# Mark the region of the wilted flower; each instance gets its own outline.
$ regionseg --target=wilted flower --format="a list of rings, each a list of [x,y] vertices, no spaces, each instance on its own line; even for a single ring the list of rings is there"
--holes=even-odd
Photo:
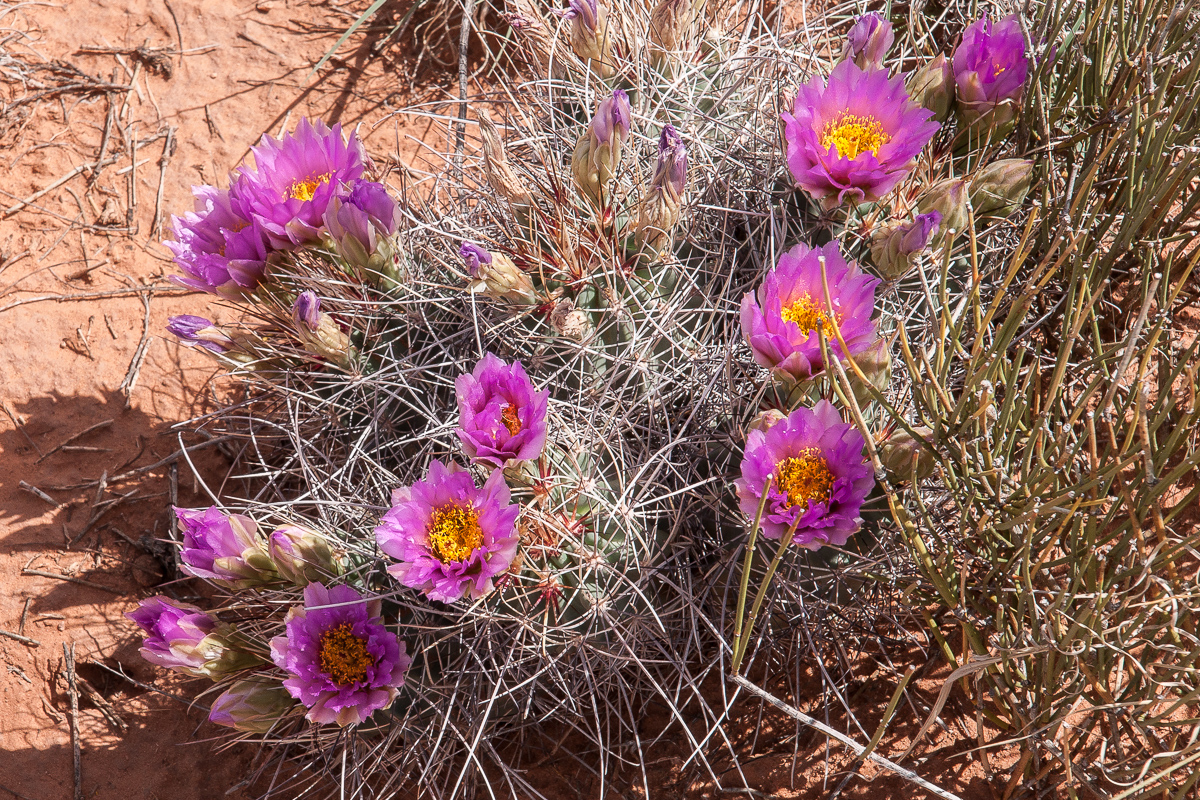
[[[298,525],[284,525],[274,530],[267,538],[267,551],[278,573],[285,579],[299,586],[303,586],[337,576],[341,571],[340,561],[334,556],[326,539],[316,532]]]
[[[194,676],[205,676],[215,679],[226,673],[260,663],[253,655],[230,648],[224,635],[231,629],[195,606],[157,596],[143,600],[137,609],[124,615],[139,626],[146,635],[140,653],[148,662]]]
[[[570,298],[565,297],[557,299],[551,311],[550,320],[552,329],[561,336],[578,341],[583,341],[591,331],[591,325],[587,313],[580,309],[576,308],[574,301]]]
[[[162,242],[173,254],[175,263],[183,272],[185,276],[171,276],[170,280],[185,287],[228,297],[237,297],[257,287],[265,271],[270,250],[262,229],[248,218],[237,213],[231,206],[230,191],[204,185],[191,188],[195,199],[195,210],[172,218],[173,239]]]
[[[265,552],[254,521],[242,515],[227,514],[215,506],[205,509],[174,508],[183,536],[183,542],[180,554],[183,571],[190,575],[224,583],[236,589],[269,582],[275,579],[274,568]]]
[[[583,195],[599,205],[604,203],[607,187],[620,163],[623,145],[630,135],[632,115],[627,93],[617,88],[610,96],[601,101],[587,129],[581,137],[573,154],[572,171],[577,186]]]
[[[968,226],[970,220],[968,206],[969,195],[967,183],[963,180],[956,178],[946,178],[930,187],[918,202],[918,211],[921,216],[936,212],[940,215],[938,230],[935,235],[938,240],[951,233],[960,233]]]
[[[381,273],[390,273],[394,250],[389,240],[398,230],[401,218],[400,206],[383,185],[374,181],[359,180],[348,189],[343,188],[331,198],[323,216],[323,220],[327,233],[337,250],[351,265]]]
[[[639,241],[644,245],[657,251],[670,242],[671,232],[678,220],[682,197],[686,183],[687,151],[682,139],[675,127],[668,124],[663,127],[659,142],[659,152],[654,176],[641,206],[636,230]]]
[[[780,422],[787,419],[787,415],[782,411],[778,409],[767,409],[762,411],[752,420],[748,426],[748,430],[756,430],[764,432]]]
[[[517,303],[533,303],[537,298],[531,278],[523,271],[506,255],[499,253],[491,253],[479,245],[464,241],[460,247],[460,255],[463,259],[465,267],[473,279],[468,287],[471,292],[480,292],[490,297]]]
[[[521,363],[516,360],[510,365],[488,352],[471,373],[459,376],[455,383],[460,419],[456,432],[467,455],[477,462],[501,468],[514,461],[534,460],[540,455],[547,437],[547,415],[549,391],[536,392]]]
[[[884,59],[894,40],[891,23],[881,17],[878,13],[870,12],[859,17],[847,36],[841,58],[852,62],[861,69],[867,71],[882,69]]]
[[[295,701],[288,691],[277,682],[259,678],[236,681],[212,703],[208,719],[213,723],[245,732],[265,733],[295,705]]]
[[[606,79],[614,73],[607,19],[607,9],[596,0],[569,0],[569,8],[562,13],[563,18],[571,20],[571,43],[573,51],[582,60],[590,63],[590,68],[599,78]]]
[[[692,0],[659,0],[650,15],[649,37],[652,50],[660,59],[662,54],[678,51],[683,48],[692,17]]]
[[[914,102],[932,112],[935,119],[941,122],[947,119],[953,106],[955,91],[954,73],[944,54],[939,53],[936,57],[914,72],[907,82],[908,92]]]
[[[380,549],[400,562],[387,569],[401,584],[422,590],[430,599],[451,603],[465,596],[474,601],[494,590],[494,578],[507,571],[517,553],[519,536],[515,523],[520,507],[510,503],[510,493],[500,470],[493,471],[481,489],[476,486],[470,474],[455,465],[433,460],[425,480],[394,490],[390,508],[374,532]]]
[[[849,60],[835,66],[826,85],[817,77],[800,88],[795,99],[793,114],[784,113],[788,165],[798,186],[829,209],[848,201],[874,201],[886,194],[907,175],[917,154],[939,129],[930,112],[910,102],[901,77],[889,78],[885,70],[865,72]]]
[[[769,475],[768,499],[761,521],[763,536],[777,540],[795,523],[793,543],[815,550],[826,544],[842,546],[861,524],[860,508],[875,483],[872,467],[863,454],[864,438],[853,425],[844,422],[832,404],[822,399],[812,408],[800,408],[790,414],[787,419],[764,432],[755,430],[748,433],[745,453],[736,485],[740,509],[753,519]]]
[[[872,235],[870,247],[873,261],[879,273],[886,279],[895,279],[904,275],[912,265],[912,256],[926,249],[938,231],[942,217],[940,212],[935,210],[919,215],[910,222],[893,221],[877,229]]]
[[[202,317],[191,315],[179,315],[170,317],[165,329],[179,338],[182,344],[189,346],[197,346],[219,354],[227,352],[234,343],[233,339],[219,329],[215,327],[211,321]]]
[[[344,141],[340,124],[331,129],[320,121],[313,122],[304,117],[293,134],[284,134],[279,140],[265,135],[259,145],[251,148],[255,162],[254,170],[244,166],[236,174],[230,189],[232,207],[243,217],[257,222],[274,246],[283,248],[314,241],[319,238],[324,216],[331,199],[342,187],[360,179],[369,162],[364,147],[354,132]]]
[[[525,184],[509,162],[498,130],[485,111],[480,110],[477,115],[483,144],[484,166],[484,174],[490,187],[516,207],[524,207],[532,205],[532,196]]]
[[[341,585],[328,588],[319,583],[311,583],[304,589],[304,605],[291,607],[286,620],[286,634],[271,640],[272,661],[291,675],[282,685],[308,708],[305,718],[317,723],[358,724],[369,718],[373,712],[389,705],[395,698],[411,662],[403,642],[385,628],[380,616],[382,601],[378,598],[366,599],[352,587]]]
[[[977,216],[994,213],[1004,217],[1020,206],[1028,194],[1031,185],[1034,165],[1033,161],[1022,159],[1003,159],[990,164],[978,172],[971,182],[969,194],[973,210]]]
[[[996,129],[1005,127],[1014,120],[1016,113],[1015,104],[1020,100],[1028,72],[1028,61],[1025,51],[1025,42],[1018,17],[1013,14],[993,24],[986,15],[966,28],[953,56],[953,64],[959,109],[968,124],[991,112],[988,123]]]
[[[911,479],[914,473],[918,481],[930,476],[934,469],[934,460],[927,445],[933,442],[933,430],[924,426],[916,426],[912,429],[925,444],[921,444],[907,431],[898,427],[879,447],[881,462],[893,479],[902,482]]]
[[[862,272],[856,261],[846,262],[835,240],[816,250],[800,243],[781,256],[776,268],[767,273],[757,294],[746,293],[741,308],[742,329],[756,362],[795,381],[805,380],[825,369],[817,330],[823,331],[831,353],[840,358],[845,356],[832,327],[835,320],[851,355],[865,351],[875,340],[875,323],[871,318],[874,307],[874,290],[880,280]],[[821,270],[821,259],[825,260],[825,272],[833,308],[826,303]]]

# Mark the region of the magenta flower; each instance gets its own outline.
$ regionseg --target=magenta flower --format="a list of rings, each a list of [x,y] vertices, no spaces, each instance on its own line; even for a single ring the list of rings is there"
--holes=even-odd
[[[783,421],[765,430],[749,431],[740,477],[735,483],[741,511],[754,519],[768,476],[772,476],[761,524],[764,537],[778,539],[795,523],[794,543],[814,550],[826,544],[842,546],[861,524],[860,508],[875,483],[872,467],[863,454],[864,440],[860,432],[842,419],[831,403],[823,399],[812,408],[798,408]]]
[[[540,455],[547,437],[547,415],[549,391],[536,392],[521,363],[517,360],[510,365],[488,352],[471,373],[459,376],[455,384],[460,417],[459,427],[456,432],[467,455],[477,462],[501,468],[514,461],[534,460]]]
[[[784,113],[788,165],[798,186],[829,209],[847,202],[875,201],[886,194],[910,172],[914,159],[941,126],[931,120],[932,113],[909,100],[901,75],[891,79],[883,69],[865,72],[851,61],[843,61],[835,67],[826,86],[818,76],[799,89],[794,104],[794,114]]]
[[[205,318],[193,315],[179,315],[170,317],[166,326],[167,331],[177,336],[182,344],[193,347],[197,346],[219,354],[227,352],[234,343],[232,339],[222,331],[214,326],[212,322]]]
[[[388,706],[394,700],[412,661],[406,654],[404,645],[395,634],[387,631],[380,617],[382,602],[379,598],[366,599],[351,587],[343,585],[328,588],[319,583],[311,583],[304,589],[304,605],[291,607],[286,620],[286,634],[271,640],[272,661],[291,676],[282,682],[285,688],[308,708],[306,718],[315,723],[359,724],[369,718],[374,711]]]
[[[1017,15],[1012,15],[993,24],[986,15],[966,28],[952,58],[959,105],[968,121],[972,121],[1008,101],[1017,102],[1021,97],[1028,72],[1028,61],[1025,50],[1025,41]],[[1015,110],[1010,108],[1005,119],[997,122],[1007,122],[1015,116]]]
[[[781,256],[776,268],[766,274],[756,296],[749,292],[743,298],[741,310],[742,330],[756,362],[795,381],[805,380],[825,369],[817,331],[824,333],[830,352],[842,359],[846,355],[835,335],[833,324],[835,320],[851,356],[864,351],[874,343],[876,326],[871,317],[874,307],[874,290],[880,280],[864,273],[855,261],[847,262],[841,254],[837,242],[833,241],[816,250],[800,243]],[[826,303],[820,263],[822,257],[825,261],[825,272],[833,309]]]
[[[157,595],[142,601],[137,609],[124,615],[139,626],[146,635],[140,652],[144,659],[157,665],[195,676],[203,676],[207,674],[204,668],[212,656],[211,648],[203,647],[204,640],[217,629],[218,623],[204,611],[192,605],[177,602]]]
[[[473,600],[493,591],[495,577],[508,570],[517,552],[520,539],[515,525],[520,507],[509,503],[510,495],[500,470],[493,471],[481,489],[477,487],[470,474],[453,464],[448,466],[434,459],[425,479],[393,491],[391,509],[385,514],[375,532],[380,549],[400,562],[387,570],[404,585],[422,590],[430,599],[451,603],[465,596]]]
[[[319,239],[325,212],[331,200],[344,184],[349,185],[361,178],[369,163],[364,147],[354,132],[344,141],[340,124],[330,128],[320,121],[312,122],[304,117],[293,134],[285,134],[279,140],[265,135],[259,145],[252,148],[256,168],[243,167],[236,174],[230,190],[231,205],[242,217],[256,221],[276,248],[287,248]]]
[[[180,554],[184,572],[193,576],[227,583],[236,587],[244,587],[268,582],[275,578],[273,567],[265,552],[254,521],[245,516],[227,514],[215,506],[207,509],[174,509],[183,534],[183,543]]]
[[[171,276],[170,280],[182,286],[228,297],[236,297],[257,287],[265,271],[270,250],[260,226],[232,209],[230,191],[204,185],[193,187],[195,210],[172,218],[174,241],[167,240],[162,243],[173,253],[175,263],[183,271],[184,276]]]

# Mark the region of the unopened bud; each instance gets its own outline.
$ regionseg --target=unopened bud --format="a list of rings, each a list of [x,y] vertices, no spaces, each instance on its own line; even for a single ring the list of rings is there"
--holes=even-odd
[[[992,163],[977,173],[970,186],[970,198],[975,215],[993,214],[1006,217],[1019,207],[1028,195],[1032,180],[1034,163],[1024,159],[1004,159]]]
[[[314,333],[319,327],[321,314],[320,309],[320,298],[310,290],[305,290],[299,294],[293,306],[292,315],[294,321],[298,327],[303,326]]]
[[[948,118],[953,107],[955,94],[955,84],[952,66],[944,54],[939,53],[936,57],[914,72],[908,82],[907,91],[912,100],[933,113],[936,120],[943,122]]]
[[[927,427],[917,426],[913,428],[922,441],[918,441],[907,431],[901,428],[896,429],[889,438],[882,442],[879,449],[882,464],[894,480],[903,482],[915,476],[917,480],[923,480],[933,473],[935,460],[929,448],[933,441],[933,431]]]
[[[506,0],[507,11],[502,15],[514,31],[515,37],[524,52],[526,60],[542,78],[550,76],[553,62],[555,75],[561,73],[562,60],[553,58],[555,44],[552,33],[536,4],[530,0]]]
[[[590,65],[591,70],[601,79],[606,79],[612,76],[614,71],[607,17],[607,9],[596,0],[569,0],[569,8],[563,12],[563,17],[571,21],[571,41],[572,49],[579,58]]]
[[[676,129],[670,124],[664,126],[659,140],[659,152],[655,175],[640,207],[636,233],[640,245],[651,249],[657,253],[671,242],[671,232],[678,220],[681,200],[686,183],[687,157],[686,147]]]
[[[340,560],[335,557],[326,540],[315,531],[296,525],[286,525],[278,528],[268,536],[267,551],[280,575],[297,586],[306,586],[311,582],[323,582],[341,573]]]
[[[652,52],[659,58],[665,54],[678,51],[683,47],[692,18],[692,0],[660,0],[651,13],[649,35]]]
[[[213,702],[209,716],[210,722],[245,732],[266,733],[296,702],[285,687],[276,682],[258,678],[236,682]]]
[[[888,280],[895,280],[906,274],[911,267],[914,255],[924,250],[937,233],[942,219],[940,212],[935,210],[918,216],[910,222],[890,221],[873,232],[870,247],[873,262],[879,275]]]
[[[200,347],[214,353],[221,354],[225,353],[234,346],[234,340],[217,327],[208,319],[192,315],[179,315],[170,318],[166,327],[168,331],[178,337],[182,344],[193,347]]]
[[[515,206],[531,206],[532,196],[524,182],[515,171],[509,162],[498,130],[485,111],[478,112],[478,120],[483,143],[484,171],[489,186],[498,194]]]
[[[842,60],[852,61],[861,69],[865,71],[882,69],[884,59],[894,40],[891,22],[882,18],[878,13],[872,12],[860,16],[848,35],[841,56]]]
[[[935,211],[941,214],[939,241],[952,231],[956,234],[962,232],[969,224],[968,201],[968,186],[965,180],[954,178],[947,178],[933,185],[918,202],[918,212],[923,215]]]
[[[576,309],[574,302],[568,298],[562,298],[555,304],[550,317],[551,325],[555,332],[562,336],[579,341],[585,340],[590,331],[590,326],[586,312]]]
[[[322,313],[320,299],[313,291],[305,290],[297,298],[293,305],[292,314],[300,338],[309,352],[326,360],[348,367],[352,361],[352,345],[349,337],[330,315]]]
[[[892,374],[890,349],[886,340],[880,339],[871,347],[854,357],[854,362],[862,372],[868,384],[881,393],[886,393],[891,381]],[[861,405],[874,399],[873,394],[860,382],[857,373],[853,373],[852,380],[856,399]]]
[[[470,291],[482,293],[486,296],[518,303],[531,303],[536,301],[536,293],[531,280],[527,274],[516,266],[510,258],[500,253],[492,253],[471,242],[464,242],[460,248],[460,254],[472,279],[468,287]]]
[[[600,103],[588,127],[577,144],[572,161],[572,172],[577,187],[583,196],[598,205],[603,205],[606,199],[607,187],[620,164],[623,144],[628,139],[631,128],[631,110],[627,94],[623,90],[617,89]]]
[[[749,424],[748,430],[756,430],[764,432],[764,433],[776,424],[786,419],[787,415],[779,409],[768,409],[759,413]]]

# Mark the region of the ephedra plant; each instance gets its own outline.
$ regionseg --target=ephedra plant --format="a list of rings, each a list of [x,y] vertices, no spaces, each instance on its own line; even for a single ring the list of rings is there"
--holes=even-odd
[[[270,748],[261,768],[284,790],[325,791],[309,771],[333,778],[332,794],[537,797],[523,771],[540,759],[569,751],[606,786],[655,794],[647,766],[657,742],[682,741],[682,758],[705,784],[750,790],[724,723],[732,691],[711,678],[771,674],[772,665],[810,656],[839,700],[853,662],[924,642],[953,665],[952,681],[974,704],[980,761],[1012,797],[1058,791],[1130,797],[1194,786],[1196,560],[1185,512],[1196,504],[1195,349],[1172,326],[1188,304],[1195,174],[1195,13],[1161,1],[1131,17],[1126,3],[1036,5],[1008,17],[952,7],[936,17],[911,9],[906,19],[834,10],[792,32],[755,12],[700,10],[677,0],[646,7],[574,0],[556,15],[524,1],[498,10],[499,28],[481,37],[515,79],[446,116],[443,159],[421,180],[391,189],[355,133],[307,119],[281,138],[266,137],[224,187],[198,187],[196,212],[177,218],[172,248],[186,284],[223,297],[243,318],[224,328],[199,317],[174,318],[171,333],[210,352],[233,376],[220,411],[194,424],[239,442],[234,469],[243,491],[208,509],[178,509],[182,570],[223,590],[212,612],[153,597],[135,615],[155,663],[214,680],[210,719]],[[1020,759],[992,768],[988,751],[1017,745]],[[650,710],[664,711],[666,730],[645,730]]]

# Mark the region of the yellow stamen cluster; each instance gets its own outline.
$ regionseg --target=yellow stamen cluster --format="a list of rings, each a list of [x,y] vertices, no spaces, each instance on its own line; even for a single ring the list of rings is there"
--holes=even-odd
[[[794,302],[782,308],[781,313],[782,319],[796,323],[802,334],[808,334],[820,328],[827,339],[833,339],[834,331],[831,319],[824,306],[815,301],[811,296],[806,294]]]
[[[327,629],[320,638],[319,662],[321,671],[330,677],[334,683],[343,686],[363,680],[375,662],[367,648],[367,640],[354,634],[352,623],[346,622]]]
[[[428,532],[431,550],[436,557],[445,564],[466,560],[473,551],[482,546],[484,537],[475,509],[455,504],[447,504],[434,509]]]
[[[873,117],[843,114],[837,120],[827,124],[820,138],[820,145],[826,149],[836,146],[839,157],[854,159],[860,154],[868,151],[877,157],[879,149],[890,140],[891,136],[884,131],[882,124]]]
[[[827,501],[831,495],[834,479],[827,462],[816,447],[803,450],[799,456],[787,458],[780,462],[776,471],[776,485],[787,497],[788,508],[803,504],[806,508],[812,502]]]
[[[516,405],[510,403],[501,411],[501,419],[511,436],[515,436],[521,431],[522,427],[518,414],[518,409]]]
[[[313,176],[303,181],[294,181],[285,194],[285,199],[290,198],[300,200],[306,202],[312,200],[318,187],[323,184],[329,183],[332,174],[328,172],[320,175]]]

